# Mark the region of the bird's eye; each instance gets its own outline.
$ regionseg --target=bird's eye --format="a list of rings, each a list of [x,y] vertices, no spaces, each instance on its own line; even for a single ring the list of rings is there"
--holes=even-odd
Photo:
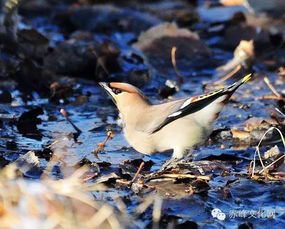
[[[122,90],[116,88],[112,88],[112,92],[115,94],[118,94],[122,92]]]

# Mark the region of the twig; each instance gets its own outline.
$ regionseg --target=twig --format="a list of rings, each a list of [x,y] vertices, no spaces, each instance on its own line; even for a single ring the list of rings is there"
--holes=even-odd
[[[285,98],[276,96],[277,95],[264,95],[266,96],[257,97],[256,100],[280,100],[285,101]]]
[[[277,108],[274,109],[279,113],[285,118],[285,114]]]
[[[222,78],[220,80],[219,79],[217,83],[220,83],[227,80],[233,76],[235,74],[241,69],[241,64],[238,65],[232,70],[228,73]]]
[[[172,64],[178,78],[178,81],[181,85],[184,81],[184,78],[180,71],[178,70],[176,62],[176,51],[177,49],[174,45],[171,50],[171,58]]]
[[[158,178],[185,178],[198,179],[210,181],[208,180],[212,179],[208,176],[193,175],[191,174],[162,174],[158,176],[160,177]],[[152,179],[156,179],[159,177],[155,177]]]
[[[264,81],[272,92],[273,92],[273,95],[274,93],[277,97],[282,98],[281,94],[277,91],[270,81],[268,77],[264,77],[263,81],[264,79]]]
[[[274,127],[270,127],[263,135],[261,139],[256,147],[256,149],[254,155],[253,162],[250,162],[254,164],[253,165],[251,177],[253,177],[255,173],[255,161],[256,153],[258,153],[259,159],[263,168],[264,171],[265,169],[265,167],[262,161],[262,159],[260,153],[259,148],[263,140],[267,134],[269,132],[275,129],[276,130],[278,131],[281,137],[283,145],[285,146],[285,141],[284,137],[282,133],[278,128]]]
[[[68,113],[64,110],[66,109],[61,108],[63,109],[60,109],[60,112],[72,126],[78,134],[81,134],[82,132],[71,120],[68,116]]]
[[[56,145],[61,141],[59,140],[55,140],[55,141],[46,147],[46,148],[50,149],[52,147]]]
[[[134,176],[129,185],[131,186],[134,182],[137,177],[143,168],[145,164],[146,163],[142,162],[141,163],[137,171]]]
[[[126,186],[130,186],[130,181],[125,179],[116,179],[116,183],[122,185]]]
[[[283,155],[268,165],[261,170],[259,171],[259,175],[260,174],[268,168],[273,165],[280,160],[285,157],[285,154]]]
[[[105,147],[107,142],[114,137],[114,135],[112,131],[108,131],[107,133],[107,137],[105,138],[103,142],[97,144],[97,148],[94,150],[93,151],[93,152],[97,159],[99,159],[98,154],[100,151],[104,150]]]

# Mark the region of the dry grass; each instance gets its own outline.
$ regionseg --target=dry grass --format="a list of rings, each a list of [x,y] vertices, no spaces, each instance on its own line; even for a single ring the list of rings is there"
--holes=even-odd
[[[263,174],[267,175],[268,169],[270,167],[285,157],[285,155],[283,155],[268,165],[266,167],[263,162],[261,153],[260,152],[260,146],[266,135],[270,132],[274,130],[276,130],[279,134],[282,142],[285,148],[285,139],[282,133],[279,129],[275,127],[271,127],[266,131],[258,144],[255,151],[253,161],[251,161],[250,168],[251,174],[251,178],[255,178],[255,174]],[[262,168],[260,171],[256,171],[256,163],[255,159],[257,155],[258,157]]]
[[[90,191],[104,190],[104,187],[100,186],[88,185],[82,181],[81,177],[86,172],[86,168],[77,170],[70,176],[64,179],[56,180],[46,178],[36,181],[25,179],[21,177],[17,177],[17,170],[15,164],[11,164],[5,168],[0,173],[0,220],[1,228],[48,228],[88,228],[107,228],[117,229],[124,228],[127,224],[128,218],[108,204],[101,201],[95,200]]]
[[[148,208],[153,206],[153,228],[158,228],[161,215],[162,198],[152,194],[146,196],[135,210],[131,216],[127,211],[127,207],[119,196],[112,196],[115,207],[102,200],[97,200],[92,193],[97,192],[103,193],[108,191],[108,188],[101,184],[90,183],[86,183],[84,177],[89,168],[83,167],[76,170],[69,176],[59,180],[51,179],[46,170],[44,176],[39,180],[30,180],[19,176],[19,167],[16,162],[7,166],[0,171],[0,227],[4,229],[19,229],[17,228],[42,229],[75,229],[79,228],[94,229],[112,229],[135,228],[143,228],[143,223],[136,219],[141,214]]]

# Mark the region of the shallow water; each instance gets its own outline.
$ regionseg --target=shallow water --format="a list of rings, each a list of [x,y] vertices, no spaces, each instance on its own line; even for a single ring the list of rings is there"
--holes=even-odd
[[[140,154],[130,147],[124,138],[118,123],[118,111],[111,101],[94,79],[101,80],[97,75],[78,75],[74,80],[74,94],[68,98],[68,103],[54,104],[49,101],[47,96],[41,96],[39,92],[11,90],[14,104],[0,104],[0,113],[9,117],[1,118],[0,141],[0,151],[1,159],[7,163],[14,161],[21,155],[31,150],[40,151],[56,140],[60,140],[60,144],[53,149],[54,153],[60,154],[67,166],[72,166],[85,158],[93,162],[107,162],[111,165],[101,168],[101,176],[114,172],[119,173],[122,162],[127,160],[142,159],[146,161],[152,160],[154,164],[149,172],[156,171],[170,157],[171,153],[148,156]],[[284,228],[285,223],[284,182],[280,181],[270,181],[258,182],[247,178],[247,168],[253,157],[256,143],[247,146],[242,149],[237,149],[239,143],[233,142],[232,138],[218,138],[218,140],[209,142],[204,146],[196,147],[193,151],[193,161],[207,160],[211,161],[220,160],[229,168],[229,173],[226,177],[222,175],[222,170],[211,171],[212,178],[209,183],[210,189],[206,192],[190,195],[163,195],[162,217],[165,221],[161,222],[160,228],[165,228],[166,222],[173,218],[177,219],[179,224],[189,221],[195,222],[202,228],[236,228],[243,223],[251,222],[254,228],[266,228],[274,226],[274,228]],[[229,19],[227,14],[217,20],[203,9],[199,14],[204,21],[188,26],[195,28],[209,48],[211,55],[211,62],[202,62],[198,65],[187,68],[187,61],[178,63],[178,67],[184,76],[184,82],[173,98],[192,96],[203,93],[202,84],[216,81],[215,68],[231,59],[232,55],[232,49],[222,49],[219,44],[223,37],[219,34],[203,33],[203,29],[207,28],[212,22],[219,23]],[[250,117],[260,117],[267,120],[270,116],[269,109],[273,109],[276,105],[272,100],[258,100],[254,98],[269,93],[268,89],[261,80],[256,80],[241,87],[234,96],[235,102],[230,102],[224,109],[215,125],[215,129],[230,129],[234,127],[240,127]],[[139,70],[149,71],[150,67],[138,58],[131,55],[136,52],[131,46],[131,42],[136,39],[140,31],[159,22],[150,18],[149,25],[143,24],[132,31],[120,28],[114,32],[111,25],[110,31],[104,35],[101,31],[92,31],[91,35],[98,43],[108,39],[115,43],[121,51],[120,58],[121,71],[112,73],[107,80],[129,80],[130,71]],[[34,28],[49,38],[49,48],[56,48],[60,43],[71,36],[60,23],[56,25],[46,15],[22,19],[19,28]],[[137,207],[149,193],[144,191],[137,193],[127,187],[119,187],[112,183],[106,192],[94,193],[95,199],[101,199],[115,205],[111,197],[120,196],[126,205],[128,213],[132,214]],[[158,93],[158,89],[164,87],[166,79],[177,80],[174,68],[170,66],[166,69],[167,75],[157,72],[151,74],[151,80],[142,83],[141,89],[156,103],[165,101]],[[42,107],[44,113],[38,116],[40,123],[36,124],[34,131],[24,133],[17,128],[16,117],[20,117],[23,113],[34,108],[36,106]],[[133,227],[140,228],[151,227],[153,210],[149,209],[138,217],[137,224]],[[107,145],[103,152],[99,153],[99,159],[94,156],[92,152],[105,138],[107,130],[112,130],[115,136]],[[66,137],[75,132],[72,127],[60,113],[61,107],[70,113],[70,118],[82,132],[74,141],[73,137]],[[220,220],[212,216],[211,212],[216,207],[226,214],[226,220]],[[76,105],[72,103],[78,95],[86,95],[88,91],[91,95],[86,102]],[[41,171],[24,173],[27,178],[39,179]],[[277,79],[276,71],[266,71],[272,81]],[[40,168],[44,169],[48,162],[45,158],[40,158]],[[244,104],[251,104],[250,108],[244,109],[239,108]],[[284,90],[284,85],[275,85],[278,90]],[[284,147],[279,143],[280,150],[284,153]],[[61,177],[60,173],[54,173],[57,178]],[[140,18],[143,22],[148,21],[145,17]],[[268,149],[270,145],[262,148],[262,150]],[[280,49],[280,53],[284,54],[284,49]],[[59,6],[55,11],[61,11]],[[232,14],[230,8],[227,13]],[[227,84],[233,83],[230,79]],[[249,96],[245,91],[250,91]],[[75,76],[66,74],[72,78]],[[210,12],[217,15],[215,11]],[[201,0],[199,6],[203,4]]]

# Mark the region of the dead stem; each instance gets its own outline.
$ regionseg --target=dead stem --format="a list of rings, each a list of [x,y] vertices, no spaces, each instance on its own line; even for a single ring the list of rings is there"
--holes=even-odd
[[[182,84],[184,82],[184,78],[180,71],[178,70],[176,62],[176,51],[177,49],[174,45],[171,50],[171,58],[172,64],[177,76],[179,84]]]
[[[158,176],[160,177],[158,178],[186,178],[197,179],[206,180],[208,181],[212,179],[208,176],[193,175],[191,174],[162,174]],[[153,178],[155,179],[158,177]]]
[[[60,140],[55,140],[55,141],[46,147],[47,148],[49,149],[54,146],[58,144],[59,142],[60,144]]]
[[[107,142],[114,137],[114,135],[112,131],[108,131],[107,133],[107,137],[105,138],[103,142],[97,144],[97,148],[93,150],[93,153],[96,158],[99,159],[98,154],[99,152],[103,151],[105,147]]]
[[[231,72],[227,73],[224,77],[219,80],[218,80],[217,84],[218,84],[225,81],[229,79],[241,69],[241,64],[240,64],[236,66]]]
[[[283,155],[268,165],[261,170],[260,169],[259,174],[263,174],[261,173],[263,172],[271,166],[278,162],[280,160],[285,157],[285,154]]]
[[[62,108],[61,110],[60,108],[60,112],[72,126],[78,134],[81,134],[82,132],[71,120],[68,116],[70,115],[65,111],[66,110]]]
[[[268,77],[264,77],[263,79],[266,84],[273,93],[273,95],[274,93],[277,97],[282,98],[281,94],[277,91],[270,81]]]
[[[250,164],[250,167],[252,163],[253,165],[252,164],[251,178],[255,177],[254,176],[255,172],[255,162],[256,154],[258,154],[259,159],[262,166],[262,170],[260,171],[264,171],[266,170],[268,166],[265,167],[263,163],[259,148],[263,140],[267,134],[268,133],[273,130],[277,130],[280,135],[280,136],[282,140],[283,145],[285,146],[285,141],[284,137],[282,133],[278,128],[274,127],[270,127],[263,135],[261,139],[256,147],[255,154],[254,152],[254,157]],[[277,162],[279,160],[278,158]],[[276,162],[275,160],[274,164]]]
[[[134,182],[137,177],[143,168],[145,164],[146,163],[142,162],[141,163],[137,171],[134,176],[129,185],[131,186]]]
[[[279,113],[285,118],[285,115],[280,109],[276,108],[274,109]]]
[[[285,98],[276,96],[277,95],[264,95],[266,96],[261,96],[256,98],[256,100],[280,100],[285,101]]]
[[[129,186],[130,186],[130,181],[129,181],[125,179],[116,179],[116,183],[120,185]]]

